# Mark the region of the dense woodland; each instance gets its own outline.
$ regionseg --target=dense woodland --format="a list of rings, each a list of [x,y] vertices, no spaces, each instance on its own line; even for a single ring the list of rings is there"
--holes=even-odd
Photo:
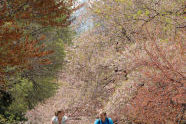
[[[185,12],[186,6],[184,0],[87,0],[84,4],[79,4],[72,0],[0,0],[0,105],[0,124],[33,123],[39,124],[43,123],[50,124],[51,115],[54,115],[54,112],[62,107],[69,116],[78,117],[83,117],[77,122],[69,121],[69,124],[85,124],[84,118],[89,119],[91,124],[96,117],[99,109],[104,109],[116,124],[182,124],[186,123],[186,90],[184,54],[185,42]],[[93,26],[83,31],[76,31],[77,27],[87,21],[85,27],[88,24]],[[73,15],[78,11],[77,18]]]
[[[56,74],[63,66],[64,56],[65,58],[64,48],[65,44],[70,43],[73,33],[69,26],[73,20],[70,14],[78,8],[72,7],[74,1],[65,1],[43,0],[38,1],[36,0],[1,0],[0,3],[0,124],[13,124],[26,119],[24,115],[26,111],[33,108],[38,103],[49,97],[54,93],[57,88],[56,79]]]

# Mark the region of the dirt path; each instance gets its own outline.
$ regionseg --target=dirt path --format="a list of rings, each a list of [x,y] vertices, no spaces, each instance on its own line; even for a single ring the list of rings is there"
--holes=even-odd
[[[69,109],[69,106],[73,104],[77,101],[80,96],[80,94],[77,87],[76,89],[75,86],[71,86],[67,83],[61,83],[61,88],[57,91],[56,95],[55,95],[49,99],[45,101],[45,103],[39,105],[34,109],[28,112],[27,111],[28,122],[24,123],[27,124],[51,124],[51,120],[52,116],[54,116],[55,111],[56,111],[63,108],[64,109]],[[89,117],[77,117],[81,119],[79,120],[71,120],[67,123],[70,124],[93,124],[93,119]]]

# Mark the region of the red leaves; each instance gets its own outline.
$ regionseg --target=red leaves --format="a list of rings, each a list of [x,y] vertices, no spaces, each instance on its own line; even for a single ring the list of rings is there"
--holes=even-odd
[[[16,67],[18,72],[19,71],[25,69],[32,69],[32,60],[37,60],[38,62],[38,64],[44,64],[42,65],[50,64],[52,63],[48,60],[43,59],[43,57],[48,56],[48,55],[53,53],[55,51],[48,50],[48,51],[43,49],[45,49],[45,45],[40,45],[38,44],[39,40],[42,40],[46,38],[43,36],[37,40],[29,40],[29,36],[25,36],[27,37],[25,39],[23,34],[17,26],[16,29],[12,29],[0,27],[3,29],[0,33],[0,47],[1,45],[0,54],[0,65],[1,69],[0,70],[1,76],[0,78],[2,78],[7,74],[3,72],[6,70],[6,67]],[[12,27],[12,25],[8,26],[11,27]],[[14,24],[13,27],[15,27]]]
[[[171,101],[171,97],[173,96],[172,92],[167,92],[166,88],[171,86],[167,86],[163,88],[155,88],[152,86],[153,87],[149,87],[149,89],[155,89],[150,91],[146,88],[143,88],[139,89],[137,96],[133,99],[131,103],[132,105],[133,106],[131,111],[134,118],[138,118],[136,119],[140,122],[147,123],[156,123],[158,119],[159,121],[159,123],[164,123],[168,120],[174,122],[176,122],[177,118],[176,118],[179,113],[180,113],[182,109],[181,105],[172,104]],[[131,109],[130,107],[129,109]]]
[[[40,59],[40,64],[44,65],[48,65],[52,63],[51,62],[49,59],[42,59],[41,61]]]
[[[130,103],[133,107],[127,107],[129,117],[134,119],[137,122],[144,123],[157,124],[155,123],[161,124],[170,122],[175,124],[179,122],[179,121],[183,115],[182,110],[183,110],[183,106],[186,102],[186,92],[184,72],[182,71],[184,67],[184,60],[180,51],[184,48],[179,46],[180,41],[174,40],[170,41],[165,46],[165,42],[163,45],[155,38],[160,35],[150,36],[152,33],[146,32],[149,36],[149,41],[144,42],[144,49],[146,53],[146,58],[141,59],[143,60],[138,59],[139,63],[143,62],[144,68],[139,73],[143,76],[138,79],[146,82],[147,83],[143,86],[138,87],[137,93]]]
[[[6,9],[6,13],[8,13],[6,19],[7,17],[12,19],[15,17],[19,20],[23,20],[26,22],[32,23],[33,21],[39,24],[46,26],[46,25],[49,26],[49,25],[54,26],[59,26],[63,27],[69,25],[68,21],[72,12],[75,10],[73,9],[72,8],[72,2],[73,1],[69,0],[65,2],[63,1],[57,2],[54,0],[16,0],[12,1],[9,1],[10,7],[7,11]],[[61,17],[63,18],[62,22],[57,22],[56,19]],[[79,8],[78,6],[77,9]],[[11,14],[10,12],[11,10]]]
[[[8,66],[17,68],[17,70],[28,69],[32,69],[33,60],[39,64],[51,64],[50,60],[46,59],[48,55],[53,53],[55,51],[49,50],[45,50],[45,45],[43,44],[39,45],[39,40],[44,40],[46,36],[42,36],[36,40],[29,40],[30,34],[25,34],[25,30],[27,25],[36,24],[42,26],[57,26],[64,27],[70,25],[71,21],[69,20],[70,14],[74,11],[72,10],[73,0],[61,1],[57,2],[54,0],[14,0],[6,1],[8,0],[3,0],[0,5],[0,67],[1,67],[0,71],[1,75],[0,79],[2,79],[5,75],[4,71]],[[55,21],[59,18],[61,18],[61,22]],[[21,24],[17,23],[21,21]]]

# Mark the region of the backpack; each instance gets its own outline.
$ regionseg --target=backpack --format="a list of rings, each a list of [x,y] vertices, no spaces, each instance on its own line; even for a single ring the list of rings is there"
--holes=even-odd
[[[107,118],[104,120],[109,124],[109,119]],[[99,120],[98,124],[101,124],[101,120]]]

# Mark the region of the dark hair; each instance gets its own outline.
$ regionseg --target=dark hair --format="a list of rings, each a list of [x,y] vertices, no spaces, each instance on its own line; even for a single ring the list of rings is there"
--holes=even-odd
[[[105,117],[107,114],[107,113],[103,111],[103,113],[102,111],[99,115],[103,114]]]
[[[57,110],[59,111],[55,112],[55,116],[56,116],[60,115],[58,114],[65,111],[61,109],[62,110]]]
[[[107,114],[106,112],[103,113],[105,117]]]
[[[58,115],[56,111],[55,114],[56,117]]]
[[[55,111],[55,116],[56,116],[60,115],[58,114],[61,113],[61,111],[57,111],[56,113]]]

